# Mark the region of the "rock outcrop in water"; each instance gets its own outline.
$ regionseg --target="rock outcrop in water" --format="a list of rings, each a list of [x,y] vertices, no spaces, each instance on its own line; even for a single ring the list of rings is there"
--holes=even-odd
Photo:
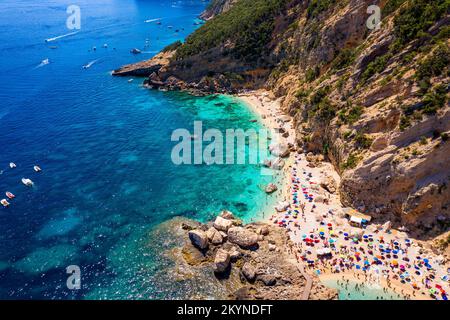
[[[219,217],[220,225],[228,227],[226,235],[221,241],[214,241],[214,234],[221,232],[216,229],[217,219],[213,222],[193,226],[186,237],[186,242],[182,249],[182,255],[185,262],[192,268],[205,268],[215,275],[221,285],[228,288],[228,299],[301,299],[305,287],[306,281],[297,268],[297,264],[292,243],[285,230],[262,223],[254,223],[243,226],[236,226],[242,224],[231,213],[225,212]],[[310,295],[310,299],[337,299],[337,292],[333,289],[328,289],[315,280]],[[190,237],[194,234],[209,234],[206,238],[209,242],[200,246],[197,237]],[[222,220],[227,220],[230,224],[225,224]]]

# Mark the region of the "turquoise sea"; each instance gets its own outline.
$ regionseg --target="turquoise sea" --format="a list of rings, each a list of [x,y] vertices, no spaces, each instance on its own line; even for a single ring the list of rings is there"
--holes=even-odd
[[[321,282],[328,287],[333,288],[338,290],[339,294],[339,300],[404,300],[404,298],[396,293],[390,290],[384,290],[381,286],[373,285],[368,285],[363,283],[352,281],[346,282],[335,280],[330,279],[325,281]]]
[[[261,128],[261,123],[249,121],[257,118],[248,108],[235,98],[224,96],[194,97],[186,94],[151,91],[143,88],[141,79],[113,78],[109,72],[121,65],[149,58],[165,46],[188,35],[198,26],[198,16],[207,4],[199,0],[164,1],[158,0],[77,0],[81,12],[81,30],[77,33],[46,43],[47,39],[71,33],[66,27],[67,8],[73,2],[60,0],[5,0],[0,3],[0,145],[0,199],[7,190],[16,195],[9,208],[0,208],[0,299],[171,299],[187,297],[192,293],[192,286],[163,275],[172,262],[159,251],[173,245],[165,222],[178,216],[204,221],[211,219],[223,209],[228,209],[246,221],[261,218],[259,214],[273,199],[266,196],[261,187],[273,178],[261,175],[259,165],[217,165],[175,166],[169,157],[175,143],[170,141],[171,132],[178,128],[192,129],[194,120],[202,120],[204,129]],[[66,268],[70,265],[78,265],[81,270],[81,290],[68,290],[66,286]],[[32,179],[36,185],[29,189],[20,183],[23,177]],[[199,289],[206,295],[216,297],[210,287],[204,286]],[[130,53],[131,48],[140,48],[144,53],[135,56]],[[43,168],[41,174],[32,171],[35,164]],[[160,18],[161,24],[145,21]],[[18,168],[10,169],[9,162],[15,162]],[[87,70],[81,67],[91,63]]]

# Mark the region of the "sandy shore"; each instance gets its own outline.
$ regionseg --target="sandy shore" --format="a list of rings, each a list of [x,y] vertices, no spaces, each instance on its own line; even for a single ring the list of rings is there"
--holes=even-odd
[[[429,296],[425,295],[420,295],[420,293],[416,292],[411,288],[404,285],[398,281],[392,280],[388,283],[386,279],[382,278],[375,282],[382,287],[387,289],[392,292],[401,296],[406,297],[411,300],[432,300]],[[329,280],[337,281],[335,280],[345,281],[347,280],[351,282],[362,284],[366,284],[368,280],[363,272],[345,272],[341,273],[326,273],[322,274],[318,277],[320,281],[325,282]]]
[[[269,214],[266,220],[269,224],[276,224],[285,220],[285,227],[288,231],[292,240],[297,247],[299,257],[303,256],[305,268],[310,275],[315,275],[319,269],[321,273],[319,279],[323,280],[327,279],[342,280],[342,278],[362,283],[366,281],[370,273],[350,268],[344,270],[342,264],[350,263],[348,259],[354,262],[354,254],[358,251],[364,259],[358,262],[359,266],[365,259],[372,260],[373,255],[366,255],[367,251],[372,249],[367,242],[361,241],[359,245],[353,245],[343,237],[345,233],[361,232],[362,229],[350,226],[348,220],[338,214],[343,208],[338,193],[325,192],[319,185],[325,177],[332,177],[339,186],[340,176],[330,163],[322,162],[316,166],[311,166],[304,154],[292,151],[289,157],[285,159],[286,164],[282,170],[283,177],[278,186],[279,191],[275,195],[278,201],[288,201],[290,205],[287,211],[277,212],[273,207],[266,210]],[[398,269],[388,267],[391,258],[387,259],[383,270],[384,274],[378,279],[378,284],[385,288],[410,299],[432,299],[428,294],[428,289],[424,287],[424,275],[415,276],[413,265],[423,263],[414,259],[424,251],[415,243],[409,247],[404,245],[407,234],[394,230],[388,232],[380,231],[382,226],[371,223],[370,228],[364,230],[364,234],[374,234],[374,243],[383,243],[385,247],[392,246],[394,242],[403,243],[401,248],[412,263],[403,263],[410,266],[408,270],[412,276],[412,282],[419,284],[420,290],[414,288],[409,284],[400,283]],[[281,111],[280,100],[275,100],[268,91],[259,90],[238,95],[256,114],[260,115],[263,125],[269,129],[284,128],[290,135],[286,138],[280,138],[286,143],[291,143],[295,145],[295,131],[292,121]],[[338,260],[337,265],[319,262],[312,267],[307,266],[306,260],[314,259],[316,250],[329,246],[324,243],[333,238],[338,244],[334,249],[334,260]],[[312,248],[306,245],[303,239],[310,234],[317,235],[321,230],[325,231],[325,239]],[[302,191],[293,189],[294,185],[305,187],[308,193],[313,195],[315,200],[320,196],[326,201],[304,201]],[[439,268],[436,273],[437,279],[445,274],[445,268]],[[436,281],[430,285],[439,284],[446,288],[448,284]],[[331,268],[337,268],[341,269],[339,273],[332,272]],[[333,236],[326,225],[332,225]],[[435,259],[430,252],[426,254],[431,259]],[[389,273],[389,284],[386,279]],[[294,193],[298,198],[294,201]],[[376,254],[380,254],[377,249]]]

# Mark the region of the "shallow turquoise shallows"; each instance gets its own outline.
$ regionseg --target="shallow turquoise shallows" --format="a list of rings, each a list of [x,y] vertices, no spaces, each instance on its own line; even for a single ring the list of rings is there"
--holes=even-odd
[[[175,166],[170,157],[175,143],[170,140],[172,131],[178,128],[192,129],[194,120],[202,120],[204,129],[261,128],[261,123],[249,121],[257,118],[247,107],[234,98],[225,96],[195,97],[180,93],[168,93],[146,90],[141,85],[143,79],[113,78],[110,71],[121,65],[149,58],[156,52],[176,40],[183,39],[198,26],[197,16],[206,6],[203,1],[77,0],[81,10],[81,30],[75,34],[66,28],[68,2],[57,0],[36,1],[5,0],[0,3],[0,145],[0,199],[7,190],[17,195],[8,209],[0,208],[0,299],[20,298],[69,299],[182,298],[193,294],[192,287],[176,281],[173,277],[159,277],[172,262],[160,252],[173,244],[163,222],[178,216],[207,221],[224,209],[230,210],[246,221],[261,217],[261,212],[274,199],[266,196],[261,187],[273,178],[262,175],[259,165],[219,166],[215,165]],[[68,290],[66,268],[70,265],[78,265],[81,270],[81,290]],[[21,178],[29,178],[36,184],[32,189],[21,184]],[[209,287],[202,287],[203,294],[218,297]],[[136,56],[130,53],[131,48],[138,48],[144,52]],[[61,35],[69,35],[47,43],[45,39],[54,38]],[[39,165],[43,171],[39,173],[34,172],[33,165]],[[9,162],[15,162],[18,168],[10,169]],[[160,18],[160,24],[145,21]]]
[[[337,289],[339,293],[339,300],[403,300],[403,297],[390,290],[384,290],[381,286],[377,285],[369,285],[358,282],[350,281],[346,282],[328,279],[330,280],[323,281],[322,280],[323,284],[331,288]]]

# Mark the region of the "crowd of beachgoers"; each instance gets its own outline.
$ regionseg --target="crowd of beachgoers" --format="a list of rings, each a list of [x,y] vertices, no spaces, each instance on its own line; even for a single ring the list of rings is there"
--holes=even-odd
[[[311,165],[304,153],[298,152],[291,155],[286,161],[286,165],[283,169],[285,184],[276,194],[280,202],[271,212],[269,222],[288,230],[293,241],[297,247],[297,258],[309,273],[323,279],[332,277],[343,284],[350,279],[365,286],[370,285],[392,292],[404,299],[428,299],[447,300],[450,284],[450,267],[442,256],[437,256],[430,250],[423,247],[419,241],[409,238],[406,232],[392,229],[389,224],[365,223],[358,227],[350,224],[349,217],[345,215],[338,193],[327,192],[319,184],[327,176],[339,181],[339,176],[330,163],[322,162],[318,165]],[[280,121],[281,110],[279,101],[270,98],[270,93],[263,91],[256,91],[239,96],[256,112],[261,115],[264,125],[272,129],[282,126],[288,134],[285,143],[295,143],[295,131],[291,122]]]
[[[319,185],[320,177],[324,172],[319,168],[310,168],[303,154],[296,154],[292,164],[289,168],[290,174],[288,181],[289,192],[286,196],[290,206],[284,211],[275,214],[269,219],[274,223],[289,230],[292,238],[298,249],[297,259],[305,264],[310,273],[318,276],[327,275],[346,275],[365,283],[391,289],[400,294],[406,299],[428,299],[447,300],[449,290],[450,268],[446,266],[443,257],[434,255],[431,251],[424,249],[405,233],[376,224],[363,224],[359,226],[351,226],[336,196],[326,193]]]

